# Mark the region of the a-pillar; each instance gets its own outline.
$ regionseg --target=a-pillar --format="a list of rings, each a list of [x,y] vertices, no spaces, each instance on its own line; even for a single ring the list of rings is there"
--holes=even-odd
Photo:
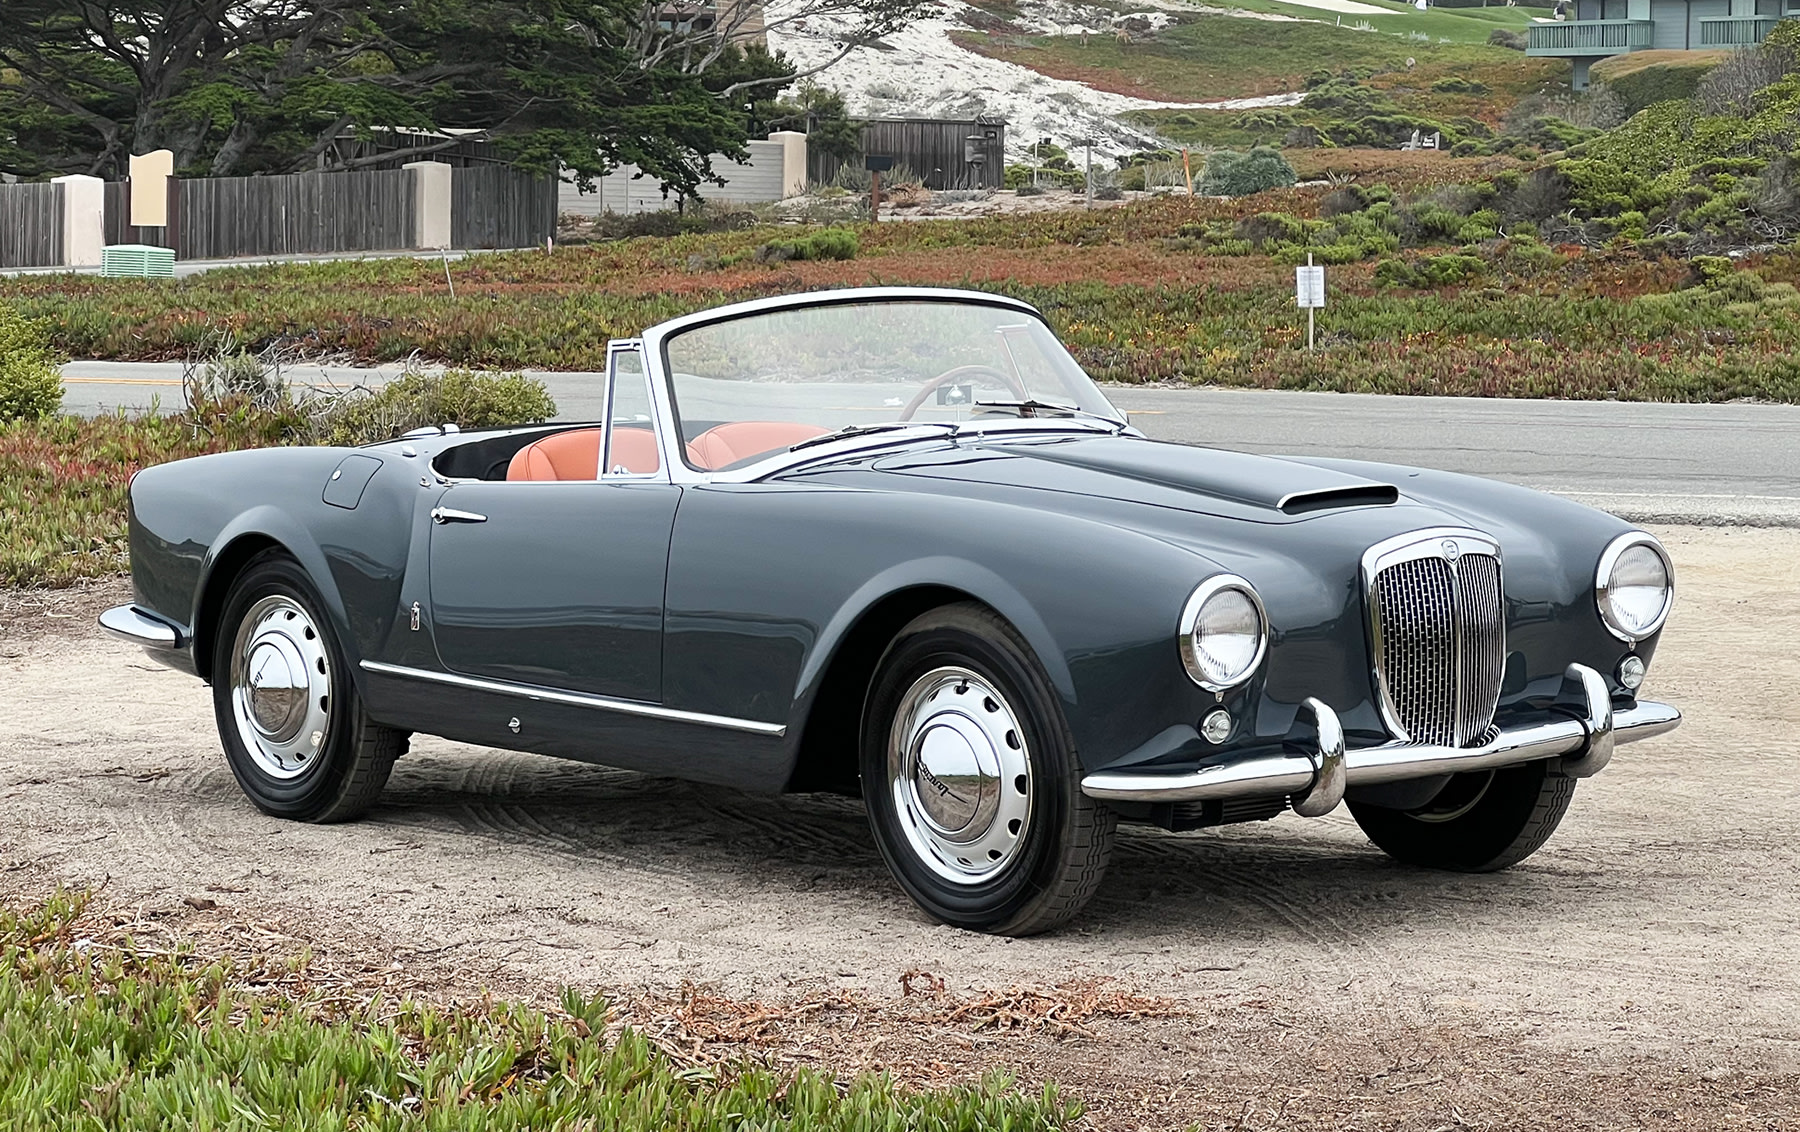
[[[62,186],[63,224],[63,267],[96,267],[102,265],[105,242],[105,207],[104,182],[98,178],[82,175],[72,175],[53,179],[55,183]]]
[[[443,162],[428,162],[407,163],[404,168],[413,174],[415,201],[415,218],[414,247],[422,249],[448,248],[452,241],[453,167]]]

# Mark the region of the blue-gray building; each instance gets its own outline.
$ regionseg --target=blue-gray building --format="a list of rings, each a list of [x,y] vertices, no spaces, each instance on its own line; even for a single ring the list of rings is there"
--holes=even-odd
[[[1800,16],[1800,0],[1576,0],[1572,21],[1533,23],[1529,28],[1527,55],[1570,59],[1574,66],[1573,87],[1583,90],[1588,84],[1588,72],[1593,60],[1640,50],[1690,50],[1750,46],[1760,43],[1779,20],[1790,15]]]

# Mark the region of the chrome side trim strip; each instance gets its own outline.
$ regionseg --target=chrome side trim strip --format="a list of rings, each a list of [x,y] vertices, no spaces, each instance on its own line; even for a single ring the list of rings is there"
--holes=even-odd
[[[98,623],[101,629],[113,636],[145,647],[165,650],[181,648],[184,644],[179,631],[171,624],[141,611],[134,606],[127,605],[108,609],[99,616]]]
[[[363,660],[360,667],[371,673],[590,709],[736,731],[776,738],[785,737],[787,725],[671,709],[658,705],[591,694],[558,690],[539,686],[478,678],[452,673],[431,671],[367,660]]]
[[[1668,705],[1644,700],[1632,708],[1613,713],[1608,702],[1596,713],[1590,703],[1590,719],[1564,718],[1496,734],[1487,742],[1467,749],[1396,742],[1343,752],[1343,785],[1369,785],[1437,775],[1498,768],[1576,754],[1562,769],[1573,777],[1585,777],[1599,771],[1584,756],[1609,751],[1612,746],[1665,734],[1680,724],[1680,712]],[[1111,801],[1168,802],[1290,794],[1306,795],[1314,812],[1333,794],[1331,716],[1315,711],[1322,750],[1316,754],[1271,755],[1174,775],[1137,772],[1098,772],[1082,778],[1082,791],[1090,797]]]

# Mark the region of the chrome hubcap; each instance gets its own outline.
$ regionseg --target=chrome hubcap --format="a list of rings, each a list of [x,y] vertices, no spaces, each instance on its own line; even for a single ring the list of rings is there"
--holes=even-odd
[[[892,798],[901,826],[919,859],[943,878],[959,884],[978,884],[1002,872],[1018,853],[1031,817],[1030,763],[1019,721],[1004,697],[980,676],[966,669],[945,666],[927,673],[914,682],[900,703],[890,735],[888,755]]]
[[[295,778],[314,764],[324,748],[329,726],[330,664],[321,635],[304,609],[287,596],[275,595],[256,601],[240,624],[232,653],[231,696],[239,737],[262,770],[276,778]]]

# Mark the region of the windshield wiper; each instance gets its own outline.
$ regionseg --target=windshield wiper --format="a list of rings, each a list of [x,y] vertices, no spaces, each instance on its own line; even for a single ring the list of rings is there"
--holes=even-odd
[[[1032,416],[1039,412],[1048,411],[1088,418],[1104,422],[1118,431],[1127,427],[1126,423],[1099,413],[1084,409],[1078,406],[1029,398],[1013,400],[978,400],[973,402],[973,407],[986,408],[1010,408],[1020,410],[1021,418]]]
[[[956,425],[949,422],[931,422],[907,421],[865,425],[850,425],[835,431],[801,441],[789,447],[790,452],[826,443],[858,436],[922,427],[933,427],[954,431]]]

